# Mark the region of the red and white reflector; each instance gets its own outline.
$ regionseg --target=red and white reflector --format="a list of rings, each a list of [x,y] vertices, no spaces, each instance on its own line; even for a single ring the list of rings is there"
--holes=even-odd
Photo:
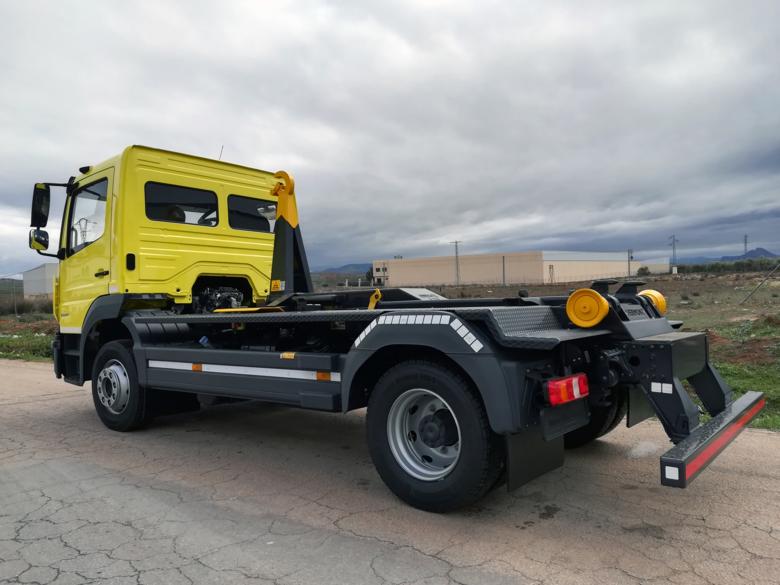
[[[561,405],[586,396],[589,394],[589,390],[587,376],[581,372],[575,375],[547,380],[545,389],[548,401],[551,406]]]

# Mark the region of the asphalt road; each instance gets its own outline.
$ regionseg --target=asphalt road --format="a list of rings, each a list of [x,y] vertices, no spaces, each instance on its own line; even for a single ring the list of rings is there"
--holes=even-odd
[[[456,514],[436,515],[413,510],[392,497],[375,473],[366,450],[362,414],[332,415],[254,404],[227,405],[159,420],[146,430],[125,434],[108,431],[98,421],[88,392],[55,380],[48,365],[0,361],[0,582],[76,584],[85,582],[190,584],[195,583],[358,584],[391,583],[488,585],[506,583],[585,584],[594,583],[725,584],[780,583],[780,434],[748,429],[687,491],[660,487],[658,480],[658,456],[669,446],[660,426],[651,422],[615,432],[605,439],[569,455],[564,467],[511,494],[499,489],[474,508]]]

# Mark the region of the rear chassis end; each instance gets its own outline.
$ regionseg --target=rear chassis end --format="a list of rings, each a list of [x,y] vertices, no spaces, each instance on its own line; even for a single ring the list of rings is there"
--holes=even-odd
[[[592,336],[570,342],[578,351],[561,347],[563,374],[585,371],[591,383],[590,408],[612,395],[622,391],[627,402],[628,426],[632,426],[652,416],[656,416],[675,445],[660,458],[661,482],[665,486],[685,488],[711,463],[762,410],[766,403],[762,393],[750,391],[735,400],[732,390],[709,361],[706,333],[678,331],[682,323],[665,320],[650,299],[637,294],[640,281],[624,283],[615,294],[610,294],[608,287],[616,281],[598,281],[591,286],[609,302],[609,312],[596,329],[584,329]],[[562,306],[556,313],[566,331],[571,331],[577,327],[565,318]],[[545,413],[557,408],[548,404],[541,412],[542,428],[548,439],[552,433],[545,426]],[[702,423],[703,413],[711,417]]]
[[[655,415],[675,446],[661,457],[661,484],[685,488],[737,435],[765,406],[763,394],[750,391],[735,401],[732,391],[709,361],[706,333],[679,331],[682,323],[666,320],[664,307],[656,305],[666,300],[656,291],[639,291],[642,281],[626,281],[612,294],[609,287],[618,281],[595,281],[586,292],[603,304],[603,316],[590,328],[575,324],[566,307],[575,294],[557,297],[524,297],[512,299],[441,300],[422,304],[429,309],[447,310],[482,333],[484,341],[492,346],[510,385],[521,388],[517,404],[518,418],[510,431],[499,430],[506,436],[508,488],[513,489],[562,464],[565,438],[581,431],[599,417],[599,409],[614,407],[613,424],[605,423],[601,434],[610,431],[626,413],[629,428]],[[550,384],[575,384],[567,399],[551,399]],[[410,309],[422,306],[419,302],[379,302],[379,309]],[[477,360],[460,364],[472,375],[477,371]],[[587,377],[588,392],[577,391],[582,373]],[[705,412],[709,420],[701,422]]]

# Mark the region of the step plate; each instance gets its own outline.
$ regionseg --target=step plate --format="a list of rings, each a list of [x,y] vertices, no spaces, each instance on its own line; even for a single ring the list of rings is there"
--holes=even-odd
[[[661,472],[661,483],[666,486],[684,488],[704,470],[736,437],[758,414],[767,405],[762,392],[748,392],[727,406],[723,412],[697,428],[685,439],[661,456],[660,462]]]

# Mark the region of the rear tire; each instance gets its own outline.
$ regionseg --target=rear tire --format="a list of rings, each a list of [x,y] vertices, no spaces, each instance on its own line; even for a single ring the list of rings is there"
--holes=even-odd
[[[429,361],[407,361],[394,366],[381,377],[370,395],[366,420],[369,450],[376,469],[388,488],[401,499],[414,507],[431,512],[448,512],[476,502],[493,486],[502,470],[503,452],[501,439],[491,431],[484,407],[469,383],[457,373],[437,363]]]
[[[145,420],[145,390],[139,386],[136,365],[131,351],[132,343],[126,340],[108,342],[98,352],[93,363],[92,378],[92,394],[97,414],[105,426],[115,431],[128,431],[142,427]]]
[[[625,416],[627,409],[627,404],[625,393],[619,393],[615,398],[611,405],[598,407],[591,405],[590,411],[591,415],[590,422],[586,425],[564,435],[564,448],[569,449],[578,448],[588,444],[600,437],[605,435],[615,429]]]

